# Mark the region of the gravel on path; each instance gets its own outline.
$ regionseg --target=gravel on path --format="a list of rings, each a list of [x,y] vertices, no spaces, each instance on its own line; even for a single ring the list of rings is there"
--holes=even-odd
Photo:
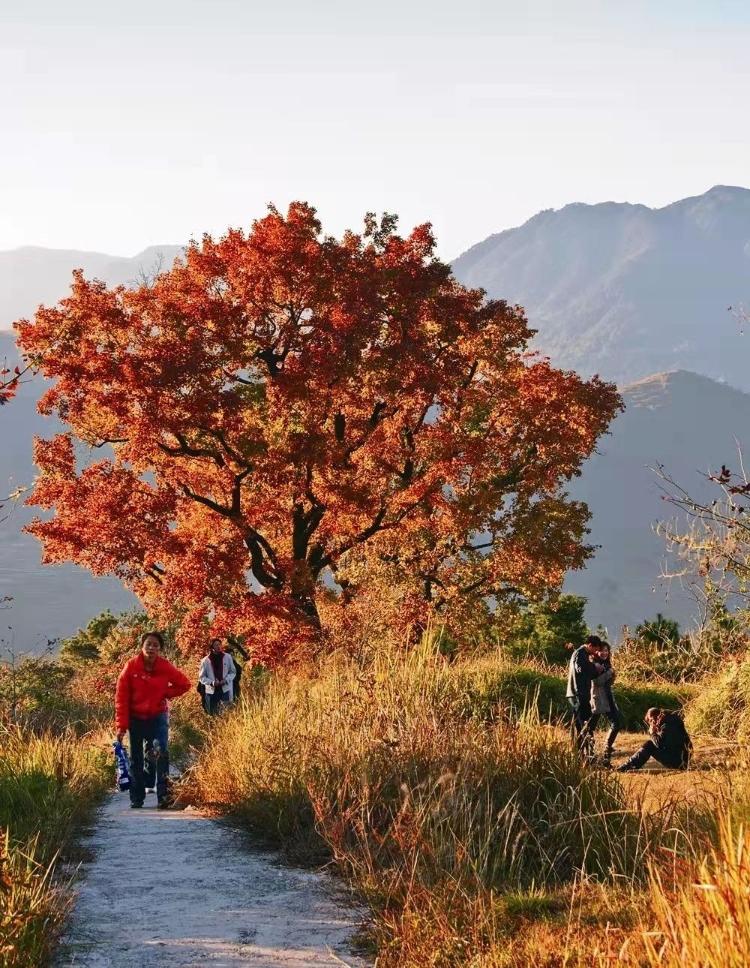
[[[352,953],[350,940],[365,916],[343,897],[334,897],[334,880],[315,873],[282,867],[268,854],[248,850],[233,830],[193,809],[156,811],[155,796],[148,796],[144,809],[130,810],[127,795],[111,795],[100,812],[95,829],[84,845],[92,849],[93,859],[84,865],[75,908],[57,965],[81,968],[191,968],[195,966],[255,966],[259,968],[363,968],[371,962]]]

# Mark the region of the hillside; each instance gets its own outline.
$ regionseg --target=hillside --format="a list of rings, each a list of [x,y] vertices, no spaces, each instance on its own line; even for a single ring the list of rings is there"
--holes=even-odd
[[[686,369],[750,390],[750,342],[739,337],[737,324],[727,307],[750,301],[750,189],[718,186],[700,196],[684,199],[660,209],[623,203],[571,204],[561,209],[541,212],[519,227],[493,235],[468,250],[453,263],[454,272],[463,283],[485,288],[490,295],[523,305],[534,328],[538,331],[537,346],[558,365],[589,374],[596,372],[622,385],[657,371]]]
[[[750,395],[693,373],[679,371],[653,375],[623,388],[626,411],[613,422],[611,434],[600,442],[599,451],[584,467],[582,476],[571,489],[574,495],[588,503],[592,513],[592,542],[601,546],[588,570],[570,576],[566,589],[589,598],[587,616],[591,624],[603,623],[616,639],[623,624],[634,624],[660,610],[687,623],[696,612],[696,605],[689,592],[674,581],[669,588],[658,580],[666,554],[663,540],[652,532],[655,521],[673,516],[671,507],[661,499],[660,482],[652,468],[660,462],[673,477],[695,495],[708,491],[705,473],[725,463],[737,466],[737,442],[750,448]]]
[[[21,533],[22,526],[32,517],[32,509],[26,509],[19,503],[0,510],[0,516],[10,515],[0,522],[0,599],[10,595],[13,599],[11,607],[3,610],[0,626],[0,657],[5,648],[40,651],[47,639],[70,634],[101,610],[108,608],[118,611],[133,607],[137,601],[114,579],[95,579],[82,569],[74,565],[41,566],[41,548],[36,539]],[[37,386],[30,382],[22,385],[18,395],[11,404],[0,409],[0,428],[2,443],[0,450],[0,495],[4,496],[19,486],[33,481],[35,470],[32,458],[33,434],[49,436],[57,430],[55,422],[36,414]],[[0,359],[16,360],[12,333],[0,333]]]
[[[54,304],[67,292],[74,268],[82,268],[87,277],[96,277],[110,284],[128,284],[137,279],[141,273],[150,274],[160,265],[167,267],[182,250],[179,246],[152,246],[132,258],[117,257],[101,253],[28,247],[0,252],[0,329],[7,329],[18,318],[32,315],[39,304]]]
[[[104,607],[117,611],[133,607],[137,601],[114,579],[94,579],[84,570],[72,565],[40,567],[41,548],[36,540],[20,532],[23,526],[31,517],[33,512],[16,504],[7,520],[0,522],[0,598],[12,597],[12,606],[4,611],[0,632],[0,652],[9,646],[22,650],[42,648],[48,639],[69,634]],[[154,246],[129,259],[105,254],[29,247],[0,253],[0,361],[16,362],[17,355],[12,332],[7,329],[16,318],[32,315],[39,303],[52,305],[66,294],[74,268],[83,268],[87,276],[101,278],[109,284],[130,284],[142,274],[152,274],[159,265],[168,266],[182,249],[176,246]],[[37,387],[33,382],[23,385],[12,405],[0,411],[3,444],[0,450],[0,492],[2,496],[33,480],[32,439],[34,434],[50,435],[55,429],[53,422],[36,414]]]

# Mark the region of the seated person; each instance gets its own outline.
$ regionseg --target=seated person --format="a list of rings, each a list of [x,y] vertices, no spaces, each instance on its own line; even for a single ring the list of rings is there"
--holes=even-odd
[[[646,712],[645,721],[651,738],[628,760],[618,768],[618,772],[629,772],[640,769],[652,757],[664,766],[673,769],[687,769],[692,751],[692,743],[685,728],[683,720],[679,713],[657,708],[651,708]]]

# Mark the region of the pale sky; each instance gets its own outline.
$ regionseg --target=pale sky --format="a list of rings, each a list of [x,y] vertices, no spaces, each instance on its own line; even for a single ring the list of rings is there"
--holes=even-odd
[[[539,210],[577,201],[630,201],[659,206],[718,184],[750,185],[750,5],[743,0],[466,0],[448,3],[443,0],[132,0],[118,3],[88,0],[0,0],[0,249],[38,245],[133,255],[152,243],[178,243],[262,216],[269,200],[282,207],[295,197],[315,204],[328,232],[359,226],[365,210],[398,212],[404,230],[417,222],[433,221],[443,257],[451,258],[489,234],[520,223]]]

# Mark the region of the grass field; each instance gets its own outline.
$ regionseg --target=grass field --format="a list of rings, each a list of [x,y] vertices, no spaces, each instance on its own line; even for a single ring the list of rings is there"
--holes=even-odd
[[[368,901],[374,917],[369,942],[378,953],[378,968],[513,968],[658,964],[647,939],[667,936],[658,918],[660,890],[670,897],[717,841],[722,817],[740,776],[729,743],[696,742],[695,768],[684,774],[652,766],[635,776],[585,767],[571,748],[568,731],[562,721],[561,678],[542,668],[514,666],[500,657],[449,663],[426,653],[380,655],[368,666],[333,660],[315,674],[279,676],[211,728],[200,757],[186,780],[184,795],[229,816],[301,863],[334,863]],[[655,692],[678,706],[679,690],[655,690],[628,683],[631,723],[653,703]],[[645,740],[644,732],[621,734],[615,766]]]

